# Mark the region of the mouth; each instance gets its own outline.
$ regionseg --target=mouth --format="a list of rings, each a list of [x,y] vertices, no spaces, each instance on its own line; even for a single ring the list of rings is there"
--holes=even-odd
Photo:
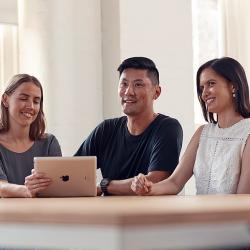
[[[205,101],[206,104],[209,105],[216,99],[214,98],[210,97],[212,98],[207,98]]]
[[[29,112],[21,112],[21,114],[27,119],[29,119],[33,118],[34,114]]]
[[[123,98],[122,103],[123,104],[132,104],[137,102],[134,100],[124,100]]]

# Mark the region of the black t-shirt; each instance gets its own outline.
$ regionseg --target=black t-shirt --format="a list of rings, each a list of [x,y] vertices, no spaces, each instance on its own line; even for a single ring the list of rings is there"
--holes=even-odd
[[[79,148],[75,155],[78,156],[97,156],[97,165],[100,169],[104,178],[109,178],[113,180],[119,180],[131,178],[140,173],[146,174],[152,171],[167,171],[172,173],[177,165],[182,144],[183,136],[182,128],[180,124],[177,120],[167,116],[159,114],[156,118],[145,130],[142,134],[134,136],[129,133],[127,126],[127,117],[125,116],[118,118],[106,120],[97,126]]]

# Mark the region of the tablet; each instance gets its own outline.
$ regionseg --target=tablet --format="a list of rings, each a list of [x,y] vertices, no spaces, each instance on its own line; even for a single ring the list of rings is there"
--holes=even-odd
[[[45,173],[48,177],[52,179],[52,183],[43,191],[39,192],[38,197],[69,197],[92,196],[97,196],[96,177],[96,170],[97,160],[96,156],[80,156],[76,157],[34,157],[34,169],[38,172]]]

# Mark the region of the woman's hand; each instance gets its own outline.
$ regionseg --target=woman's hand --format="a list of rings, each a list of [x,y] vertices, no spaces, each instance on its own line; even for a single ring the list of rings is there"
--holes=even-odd
[[[28,197],[32,198],[37,196],[37,194],[45,189],[50,185],[52,181],[50,178],[46,177],[44,173],[39,173],[32,169],[31,175],[27,176],[25,179],[25,183],[24,183],[27,189],[27,197]]]
[[[135,194],[136,193],[138,195],[150,195],[150,192],[153,184],[152,182],[147,180],[146,176],[142,174],[138,174],[140,175],[134,177],[133,182],[132,180],[131,188]]]

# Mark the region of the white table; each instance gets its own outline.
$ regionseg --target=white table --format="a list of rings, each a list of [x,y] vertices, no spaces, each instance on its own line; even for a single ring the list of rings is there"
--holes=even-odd
[[[217,249],[221,247],[250,245],[250,233],[249,229],[250,215],[250,195],[230,195],[226,196],[172,196],[150,197],[118,197],[68,198],[0,199],[0,245],[4,246],[26,248],[68,249],[97,250],[141,250],[192,249],[213,248]]]

